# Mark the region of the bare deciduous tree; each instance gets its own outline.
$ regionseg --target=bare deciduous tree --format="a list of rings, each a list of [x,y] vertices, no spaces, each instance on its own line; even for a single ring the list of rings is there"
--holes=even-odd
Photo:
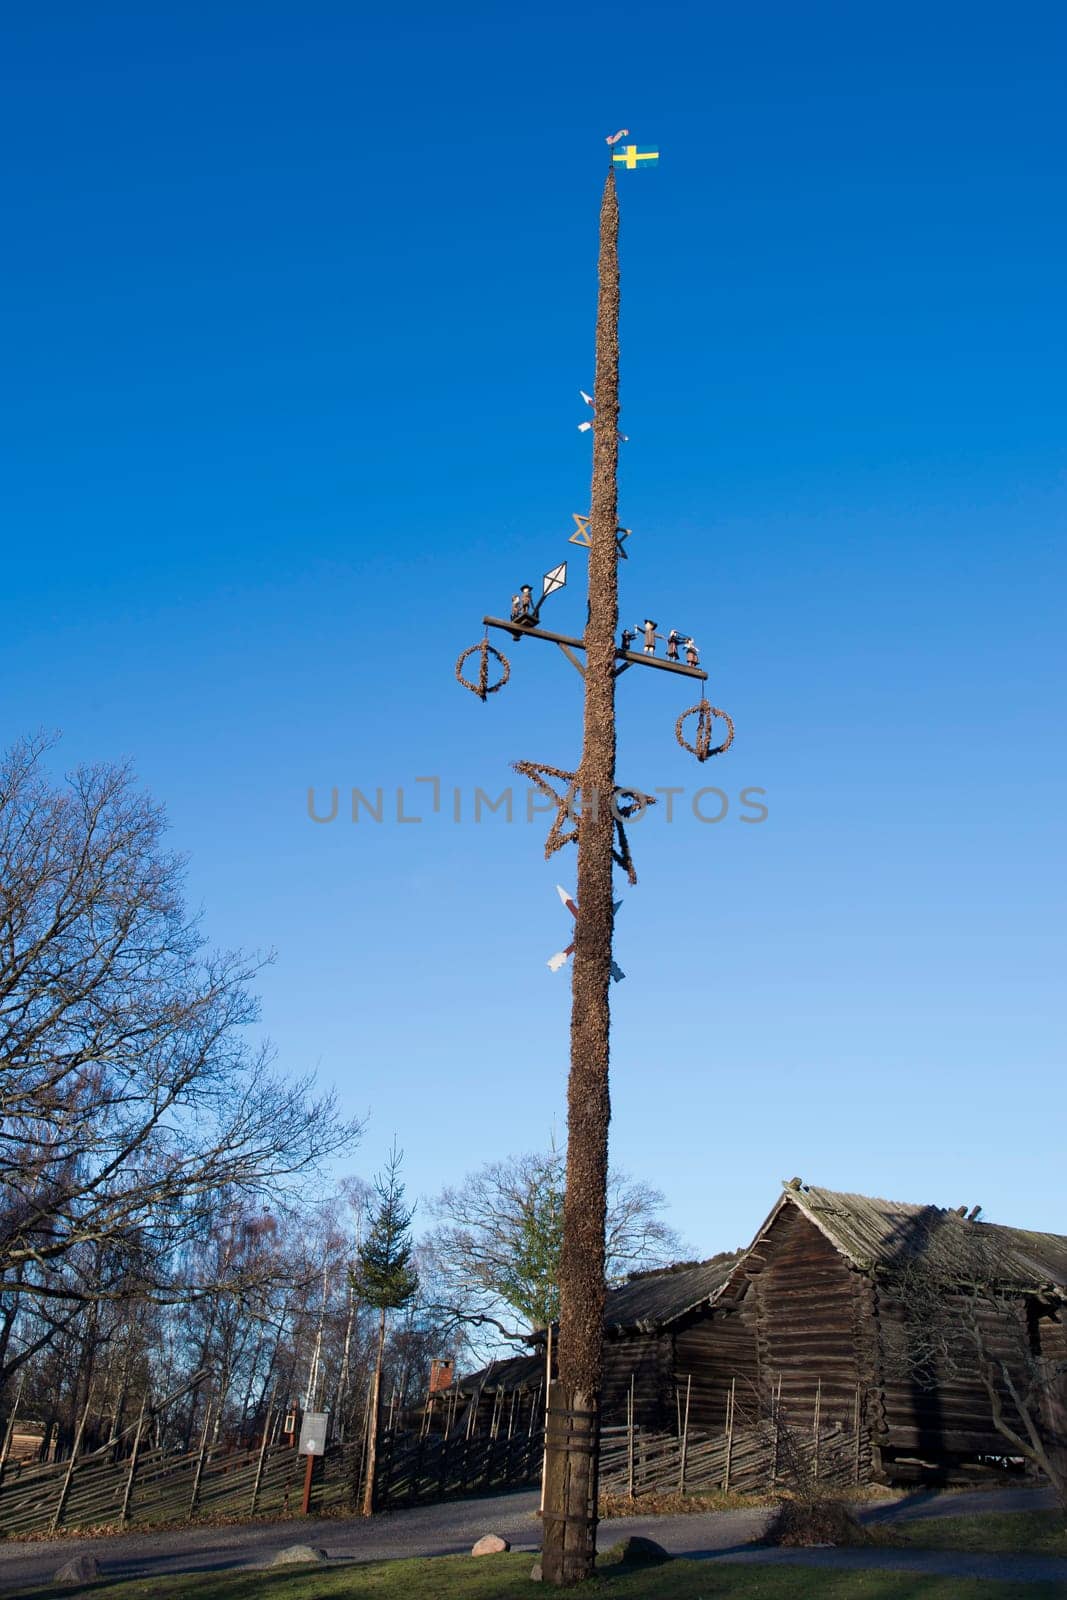
[[[1028,1293],[1002,1283],[995,1244],[976,1237],[971,1249],[970,1271],[965,1281],[917,1257],[893,1272],[890,1290],[904,1317],[890,1331],[885,1357],[888,1372],[906,1375],[921,1389],[933,1390],[943,1383],[977,1381],[988,1399],[990,1420],[1011,1454],[1021,1456],[1048,1477],[1062,1506],[1067,1511],[1067,1360],[1060,1355],[1067,1347],[1062,1325],[1067,1313],[1061,1295],[1034,1288]]]
[[[332,1096],[312,1099],[310,1079],[287,1080],[274,1073],[268,1048],[250,1049],[242,1029],[257,1016],[249,986],[258,964],[238,954],[212,954],[183,900],[183,862],[165,850],[163,810],[136,789],[128,769],[113,766],[81,767],[59,785],[50,782],[43,763],[47,740],[18,744],[0,763],[0,1278],[7,1335],[14,1309],[28,1302],[56,1326],[84,1303],[135,1296],[169,1300],[218,1288],[182,1273],[189,1249],[211,1226],[220,1193],[262,1206],[306,1184],[318,1163],[352,1145],[359,1125],[340,1119]],[[42,1345],[8,1337],[0,1381]],[[248,1253],[230,1258],[236,1273],[247,1269]]]
[[[565,1180],[565,1155],[553,1146],[548,1151],[523,1154],[486,1165],[469,1175],[459,1187],[445,1189],[430,1208],[440,1225],[428,1238],[434,1296],[467,1329],[485,1328],[508,1341],[523,1341],[529,1332],[555,1322],[559,1312],[559,1274]],[[631,1270],[659,1265],[678,1257],[681,1247],[676,1234],[660,1217],[665,1201],[660,1191],[616,1171],[609,1176],[606,1257],[607,1281],[616,1282]]]

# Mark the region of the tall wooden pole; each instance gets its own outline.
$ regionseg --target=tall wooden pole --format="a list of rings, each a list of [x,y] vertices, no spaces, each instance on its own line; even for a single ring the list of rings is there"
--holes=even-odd
[[[543,1512],[543,1579],[558,1585],[576,1584],[594,1573],[603,1331],[609,1096],[609,999],[613,930],[613,866],[615,763],[615,658],[618,621],[617,491],[619,347],[618,209],[613,171],[609,171],[601,205],[589,563],[589,613],[584,638],[586,652],[583,745],[580,767],[581,809],[578,844],[578,911],[574,952],[566,1184],[560,1278],[559,1375],[550,1395]]]
[[[380,1309],[379,1332],[369,1408],[365,1470],[361,1514],[365,1516],[373,1515],[375,1508],[380,1422],[381,1386],[386,1328],[386,1309],[383,1305]]]

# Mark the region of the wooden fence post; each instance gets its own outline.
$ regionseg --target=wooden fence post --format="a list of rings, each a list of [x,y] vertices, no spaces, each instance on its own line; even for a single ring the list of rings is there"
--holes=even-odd
[[[447,1490],[448,1472],[450,1457],[450,1442],[449,1433],[446,1431],[441,1441],[439,1460],[438,1485],[438,1497],[443,1498]]]
[[[190,1499],[189,1510],[189,1517],[194,1516],[198,1505],[202,1478],[207,1449],[207,1442],[212,1416],[213,1402],[209,1397],[205,1411],[205,1416],[198,1453]]]
[[[772,1392],[773,1453],[771,1472],[771,1480],[772,1486],[778,1479],[780,1439],[782,1424],[781,1403],[782,1381],[782,1374],[780,1373],[778,1379],[776,1390]]]
[[[548,1470],[548,1453],[549,1413],[551,1401],[553,1345],[552,1334],[552,1325],[549,1321],[546,1336],[546,1363],[544,1385],[543,1438],[541,1480],[539,1507],[539,1514],[543,1515],[545,1505]],[[538,1395],[538,1404],[540,1401],[541,1389],[539,1384]]]
[[[277,1379],[274,1379],[264,1419],[263,1433],[257,1463],[257,1468],[252,1490],[249,1512],[250,1517],[255,1515],[271,1431],[271,1423]],[[197,1489],[200,1483],[198,1474]]]
[[[128,1522],[134,1484],[140,1452],[148,1395],[147,1388],[143,1397],[130,1460],[130,1464],[124,1490],[120,1519],[120,1526],[126,1526]]]
[[[855,1430],[854,1455],[854,1482],[858,1484],[861,1480],[861,1404],[862,1394],[861,1385],[857,1382],[855,1396],[855,1414],[854,1418]]]
[[[686,1491],[686,1477],[691,1387],[692,1378],[690,1373],[687,1378],[686,1396],[683,1427],[680,1444],[679,1491],[683,1495]]]
[[[814,1477],[817,1482],[820,1476],[820,1430],[821,1408],[821,1376],[817,1381],[816,1393],[814,1407],[813,1432],[814,1454]]]
[[[634,1394],[635,1376],[632,1371],[627,1402],[628,1452],[628,1496],[632,1502],[634,1496]]]
[[[370,1448],[370,1432],[373,1420],[371,1414],[371,1401],[373,1393],[374,1379],[372,1374],[369,1382],[361,1451],[357,1504],[361,1504],[366,1492],[366,1477],[369,1464]]]
[[[90,1384],[84,1408],[74,1436],[71,1455],[64,1477],[50,1525],[49,1532],[55,1532],[61,1523],[67,1500],[93,1396],[93,1385]]]
[[[16,1419],[23,1392],[25,1381],[25,1368],[20,1375],[20,1379],[6,1427],[2,1448],[0,1448],[0,1485],[2,1485],[13,1440]]]
[[[723,1494],[729,1493],[732,1462],[736,1381],[736,1377],[731,1379],[727,1412],[726,1444],[723,1483]]]

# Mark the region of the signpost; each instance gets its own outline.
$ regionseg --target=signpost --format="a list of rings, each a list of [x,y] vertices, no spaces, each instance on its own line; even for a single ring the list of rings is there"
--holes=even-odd
[[[310,1514],[311,1491],[316,1457],[320,1457],[325,1453],[327,1436],[329,1413],[306,1411],[302,1419],[299,1443],[300,1453],[306,1455],[306,1465],[302,1509],[302,1514],[306,1516]]]

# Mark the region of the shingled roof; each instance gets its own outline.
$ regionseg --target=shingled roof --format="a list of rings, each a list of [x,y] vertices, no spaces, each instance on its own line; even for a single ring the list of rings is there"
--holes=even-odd
[[[741,1252],[725,1252],[701,1262],[683,1263],[670,1267],[632,1275],[622,1284],[607,1293],[605,1307],[605,1329],[612,1332],[655,1332],[697,1307],[711,1300],[727,1280],[740,1257]]]
[[[742,1253],[736,1251],[724,1253],[700,1262],[689,1262],[631,1275],[624,1283],[607,1291],[604,1321],[606,1334],[655,1333],[693,1309],[711,1301],[729,1278]],[[461,1393],[533,1388],[544,1379],[544,1355],[540,1353],[491,1363],[485,1368],[460,1380]]]
[[[476,1392],[490,1394],[501,1389],[507,1394],[513,1390],[528,1391],[543,1383],[545,1374],[545,1356],[542,1350],[533,1354],[522,1354],[492,1362],[477,1372],[462,1377],[457,1381],[460,1395],[468,1395]]]
[[[954,1282],[990,1283],[1017,1292],[1053,1291],[1067,1298],[1067,1237],[975,1220],[954,1209],[905,1203],[824,1189],[792,1180],[768,1221],[777,1215],[783,1204],[794,1203],[854,1266],[863,1271],[891,1273],[917,1261]]]

